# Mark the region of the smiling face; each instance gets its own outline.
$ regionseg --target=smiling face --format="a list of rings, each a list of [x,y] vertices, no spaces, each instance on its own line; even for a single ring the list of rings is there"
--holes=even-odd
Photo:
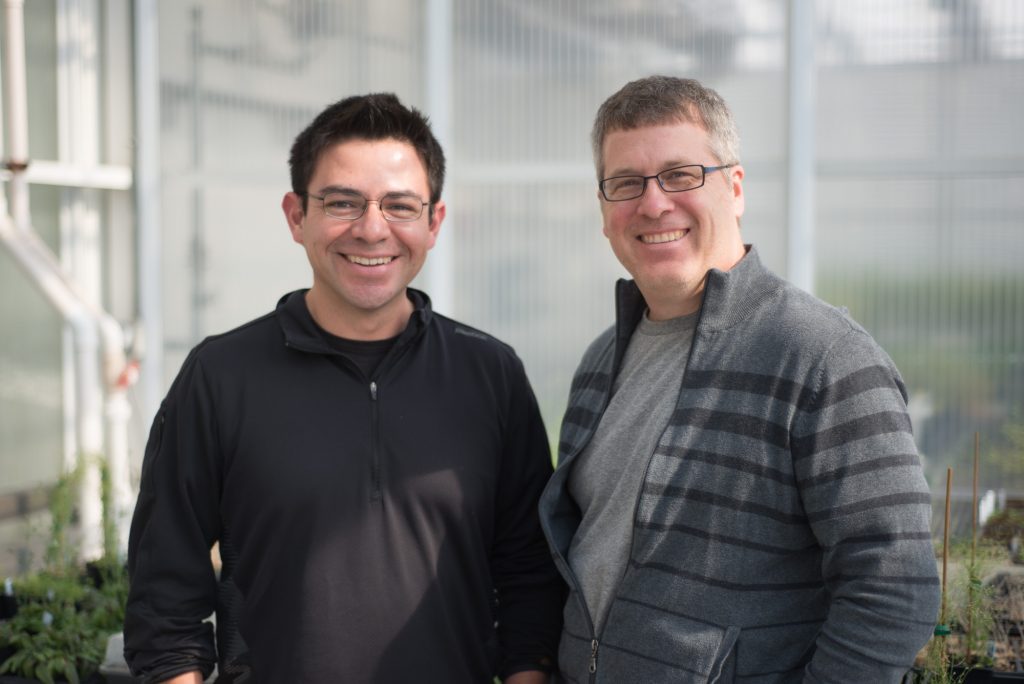
[[[325,215],[321,200],[308,196],[305,212],[299,195],[289,191],[284,197],[282,206],[294,240],[304,246],[313,272],[313,283],[306,300],[313,318],[323,328],[336,335],[352,339],[385,339],[398,334],[405,326],[413,307],[404,290],[422,267],[427,253],[433,246],[445,214],[445,204],[438,201],[415,221],[396,223],[386,221],[374,201],[359,219],[341,220]],[[413,194],[427,202],[430,195],[426,171],[414,148],[408,143],[392,139],[380,140],[357,140],[343,142],[329,148],[320,156],[307,190],[312,195],[322,196],[329,191],[351,191],[375,201],[389,193]]]
[[[652,320],[663,320],[694,312],[699,308],[706,275],[710,269],[728,270],[742,258],[745,252],[739,229],[739,218],[744,213],[743,166],[736,165],[729,169],[708,173],[704,187],[684,192],[665,193],[654,179],[648,180],[645,193],[637,199],[615,202],[606,201],[598,191],[605,233],[617,258],[636,281],[649,307]],[[693,123],[682,122],[609,132],[602,145],[605,178],[632,174],[650,176],[673,167],[689,164],[717,166],[734,160],[718,160],[711,154],[707,130]]]

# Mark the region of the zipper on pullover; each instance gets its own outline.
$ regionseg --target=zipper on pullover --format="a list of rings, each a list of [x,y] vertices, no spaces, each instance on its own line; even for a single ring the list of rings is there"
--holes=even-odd
[[[371,501],[378,501],[382,498],[381,489],[379,442],[378,436],[379,428],[378,391],[378,387],[376,381],[370,381],[369,387],[371,406]]]
[[[591,675],[591,681],[593,681],[596,674],[599,643],[596,638],[591,640],[591,652],[589,666],[588,670]]]

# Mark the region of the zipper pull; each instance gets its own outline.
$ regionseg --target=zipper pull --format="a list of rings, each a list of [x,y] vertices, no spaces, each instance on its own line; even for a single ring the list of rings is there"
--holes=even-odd
[[[377,398],[377,386],[375,381],[371,381],[370,386],[370,391],[371,399],[375,401]]]
[[[599,642],[595,638],[591,642],[591,654],[589,664],[589,673],[593,675],[596,671],[597,659]]]

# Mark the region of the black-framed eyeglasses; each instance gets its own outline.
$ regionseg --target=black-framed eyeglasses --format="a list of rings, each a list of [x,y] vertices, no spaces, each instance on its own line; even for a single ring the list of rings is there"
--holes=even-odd
[[[389,193],[376,200],[370,200],[355,192],[343,190],[339,191],[328,191],[321,196],[306,192],[301,194],[322,201],[324,213],[333,218],[344,220],[354,220],[363,216],[370,202],[376,203],[384,218],[390,222],[409,222],[417,220],[422,215],[424,207],[430,205],[417,195],[401,193]]]
[[[613,202],[630,200],[641,197],[645,191],[649,180],[655,179],[663,191],[667,193],[691,191],[701,187],[705,184],[706,174],[732,167],[736,164],[709,166],[694,164],[672,167],[652,176],[628,175],[607,178],[600,181],[599,188],[605,200]]]

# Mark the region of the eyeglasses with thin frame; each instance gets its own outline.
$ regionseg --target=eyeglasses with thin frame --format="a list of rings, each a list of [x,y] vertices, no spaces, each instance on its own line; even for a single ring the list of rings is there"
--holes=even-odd
[[[321,196],[306,192],[302,194],[322,202],[324,213],[330,217],[342,220],[354,220],[363,216],[370,202],[376,203],[386,221],[398,223],[415,221],[422,216],[424,207],[430,205],[418,196],[404,193],[389,193],[376,200],[370,200],[353,191],[328,191]]]
[[[652,176],[628,175],[606,178],[600,181],[599,188],[605,200],[612,202],[625,201],[641,197],[645,191],[649,180],[655,179],[665,193],[682,192],[698,189],[704,185],[707,174],[735,166],[735,164],[708,166],[694,164],[672,167]]]

